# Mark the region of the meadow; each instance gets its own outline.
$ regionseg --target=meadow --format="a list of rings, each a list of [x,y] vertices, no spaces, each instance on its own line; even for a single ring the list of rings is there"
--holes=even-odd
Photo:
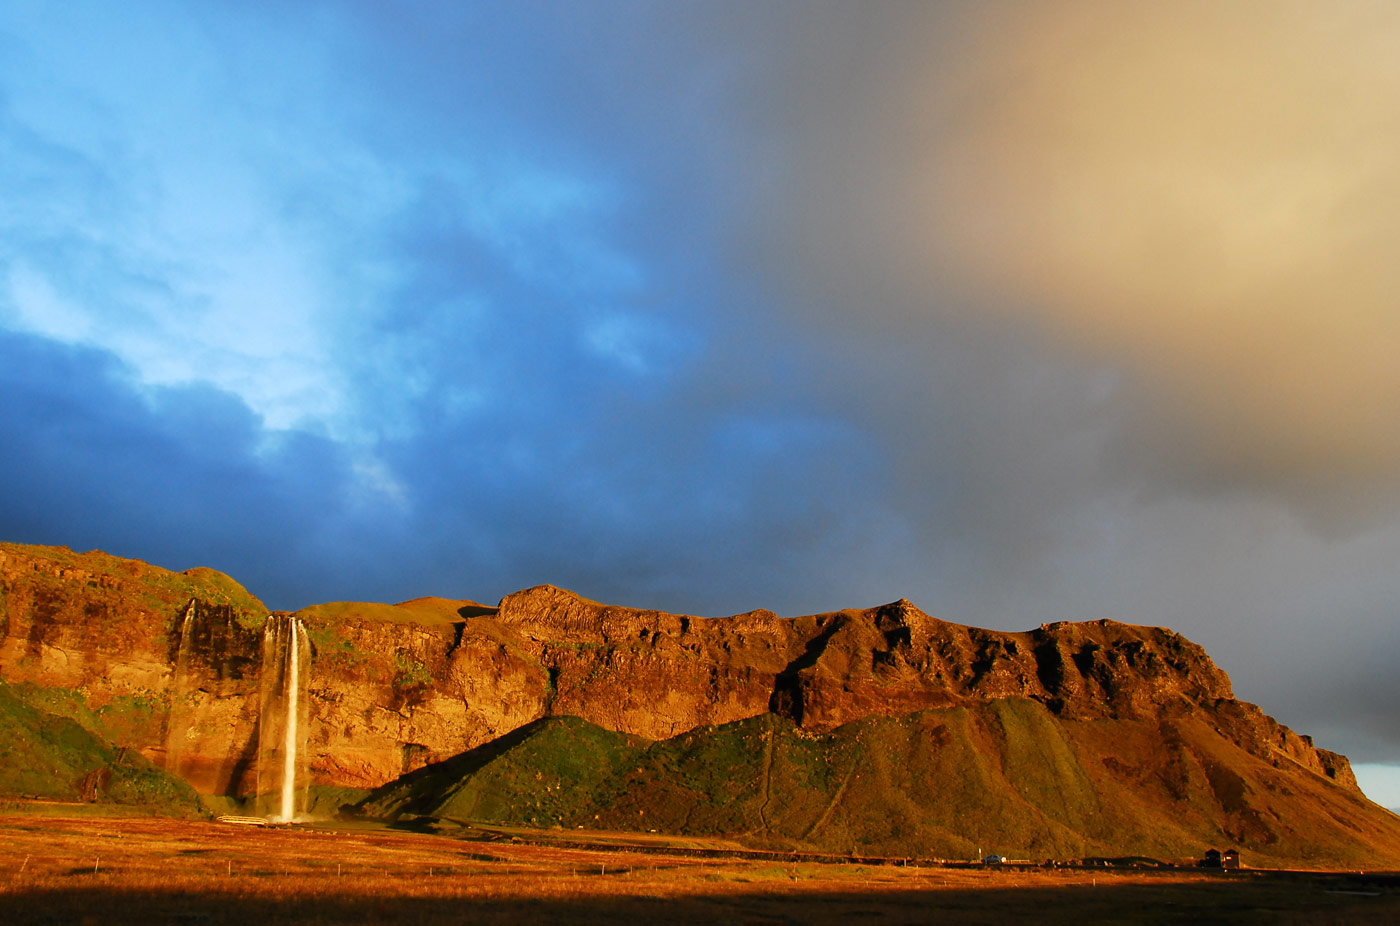
[[[1045,870],[823,863],[688,854],[660,847],[570,845],[554,834],[474,840],[356,825],[248,827],[213,822],[95,815],[80,806],[49,805],[44,812],[0,812],[0,916],[9,924],[309,923],[313,924],[615,922],[720,923],[1001,923],[1014,919],[1053,924],[1225,922],[1268,923],[1400,922],[1400,885],[1395,877],[1334,874],[1262,875],[1254,872]],[[568,833],[569,838],[589,840],[590,833]]]

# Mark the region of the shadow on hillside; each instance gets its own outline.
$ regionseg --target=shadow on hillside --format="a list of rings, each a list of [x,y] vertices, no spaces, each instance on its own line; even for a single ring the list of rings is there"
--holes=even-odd
[[[801,673],[817,663],[835,633],[848,623],[846,618],[838,616],[831,619],[805,646],[803,654],[788,665],[776,677],[773,690],[770,696],[769,711],[789,719],[798,725],[802,723],[804,707],[801,684]]]
[[[354,806],[354,813],[370,817],[392,819],[405,814],[429,814],[442,800],[446,788],[453,782],[461,781],[510,749],[528,739],[549,718],[540,718],[485,744],[438,763],[432,763],[405,775],[377,789]]]
[[[148,926],[156,922],[227,924],[259,923],[426,924],[471,922],[477,924],[664,922],[671,926],[753,923],[847,924],[853,921],[888,924],[1037,922],[1041,924],[1132,923],[1269,923],[1400,922],[1400,893],[1385,890],[1377,896],[1330,893],[1317,884],[1226,883],[1070,884],[1060,887],[828,892],[787,892],[782,885],[770,891],[673,897],[609,895],[583,898],[482,897],[439,887],[443,896],[340,895],[285,899],[212,889],[207,894],[105,889],[94,885],[42,890],[9,889],[7,923],[100,922],[117,926]],[[589,891],[628,890],[632,885],[621,879],[605,884],[587,878]],[[268,876],[253,889],[272,896],[282,891],[277,876]]]

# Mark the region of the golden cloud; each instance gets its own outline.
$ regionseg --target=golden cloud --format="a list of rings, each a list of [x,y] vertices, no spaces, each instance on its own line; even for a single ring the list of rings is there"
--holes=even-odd
[[[927,103],[944,132],[907,164],[926,236],[915,242],[921,264],[945,285],[951,280],[975,295],[970,303],[1032,313],[1064,340],[1126,360],[1145,380],[1246,464],[1293,468],[1301,474],[1389,477],[1400,471],[1400,78],[1400,9],[1389,4],[1143,3],[1032,4],[1011,18],[1000,7],[967,32],[962,56],[951,72],[942,61],[927,72]]]

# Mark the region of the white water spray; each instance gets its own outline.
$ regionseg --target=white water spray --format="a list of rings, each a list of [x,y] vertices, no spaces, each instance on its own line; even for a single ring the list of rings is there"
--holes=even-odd
[[[299,636],[302,631],[300,621],[293,618],[290,622],[290,639],[287,648],[287,713],[284,752],[284,764],[281,797],[281,816],[284,821],[292,820],[295,813],[294,803],[296,791],[299,714],[299,671],[300,655]]]
[[[308,646],[305,629],[300,620],[284,615],[274,615],[269,618],[264,635],[259,728],[258,795],[269,819],[291,823],[299,813],[298,801],[304,786],[303,766],[305,762],[304,734],[303,664]]]

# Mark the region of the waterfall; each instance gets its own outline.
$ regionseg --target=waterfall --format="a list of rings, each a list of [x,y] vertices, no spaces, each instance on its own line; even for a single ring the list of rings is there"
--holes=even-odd
[[[284,766],[281,794],[281,817],[285,822],[294,818],[294,801],[296,790],[296,778],[298,747],[299,664],[300,658],[298,639],[301,630],[299,621],[292,619],[290,630],[290,644],[288,648],[287,718],[285,724]]]
[[[268,619],[263,640],[260,713],[259,720],[258,801],[270,820],[292,822],[302,809],[305,781],[306,700],[303,696],[305,684],[303,670],[308,644],[305,628],[299,619],[285,615],[273,615]]]
[[[182,774],[181,764],[183,749],[193,721],[190,695],[195,686],[191,669],[195,623],[197,618],[195,600],[191,599],[184,612],[171,689],[171,706],[167,722],[166,750],[164,766],[166,770],[178,775]]]

